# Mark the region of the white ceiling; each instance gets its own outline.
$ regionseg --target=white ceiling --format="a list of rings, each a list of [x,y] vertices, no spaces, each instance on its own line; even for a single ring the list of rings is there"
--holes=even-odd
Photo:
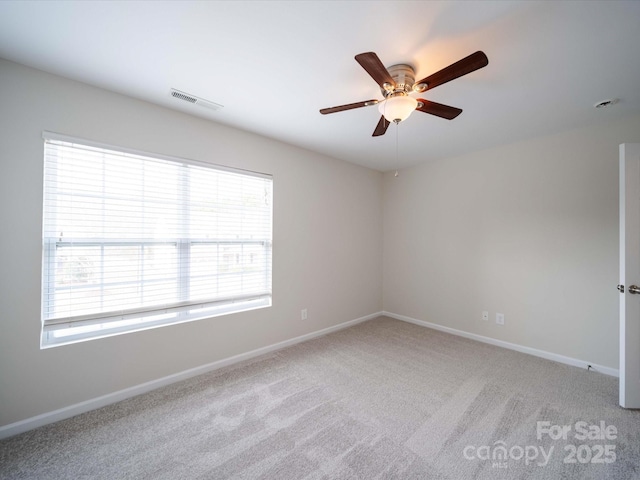
[[[0,57],[249,131],[372,168],[387,171],[436,159],[640,113],[640,1],[254,1],[29,2],[0,1]],[[393,124],[384,137],[370,137],[380,116],[375,106],[323,116],[317,111],[321,108],[382,97],[376,84],[353,58],[356,54],[374,50],[386,66],[405,62],[414,65],[418,79],[426,76],[480,49],[487,53],[489,66],[422,94],[427,99],[464,109],[462,115],[451,121],[416,112],[396,130]],[[225,105],[216,112],[170,98],[170,87]],[[616,97],[620,102],[606,109],[593,109],[595,102]],[[400,151],[396,158],[396,132]]]

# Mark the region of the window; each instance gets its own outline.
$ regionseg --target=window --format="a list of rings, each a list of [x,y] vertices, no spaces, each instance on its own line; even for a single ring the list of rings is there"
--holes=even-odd
[[[45,132],[44,204],[43,223],[42,348],[51,346],[267,306],[271,304],[272,178],[268,175],[236,170],[167,157],[119,150]]]

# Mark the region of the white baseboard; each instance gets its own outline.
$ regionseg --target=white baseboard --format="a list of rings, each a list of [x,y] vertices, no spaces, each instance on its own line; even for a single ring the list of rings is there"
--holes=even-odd
[[[478,341],[546,359],[573,366],[583,368],[587,368],[590,364],[592,370],[608,375],[618,377],[619,375],[619,370],[612,368],[573,358],[537,349],[516,344],[459,330],[397,314],[386,311],[382,314],[388,317],[429,328]]]
[[[275,351],[318,337],[347,328],[362,322],[381,316],[382,312],[372,314],[307,334],[214,362],[131,387],[72,405],[50,412],[45,413],[0,427],[0,439],[5,438],[25,432],[32,429],[65,419],[148,392],[167,385],[228,366],[246,360]]]

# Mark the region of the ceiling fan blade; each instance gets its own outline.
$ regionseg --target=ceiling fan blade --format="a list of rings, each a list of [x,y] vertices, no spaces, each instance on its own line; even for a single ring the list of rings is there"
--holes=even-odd
[[[381,136],[385,134],[387,129],[390,124],[390,122],[383,116],[382,115],[372,135],[373,136]]]
[[[339,112],[348,110],[377,104],[379,100],[374,99],[365,101],[348,104],[327,108],[321,109],[320,111],[321,115]]]
[[[441,104],[427,100],[423,99],[417,99],[418,102],[422,103],[422,106],[417,107],[416,110],[450,120],[455,119],[461,112],[462,114],[462,109]]]
[[[365,52],[367,53],[362,53],[355,56],[356,61],[360,64],[383,90],[385,82],[395,88],[396,84],[386,68],[374,52]]]
[[[488,65],[488,58],[482,51],[478,51],[427,77],[417,82],[416,85],[423,83],[427,83],[427,87],[424,91],[431,89],[472,72]]]

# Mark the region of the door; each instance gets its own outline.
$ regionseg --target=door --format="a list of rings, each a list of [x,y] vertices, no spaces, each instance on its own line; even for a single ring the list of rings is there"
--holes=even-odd
[[[620,276],[620,331],[619,402],[623,408],[640,408],[640,144],[621,144],[620,149]]]

